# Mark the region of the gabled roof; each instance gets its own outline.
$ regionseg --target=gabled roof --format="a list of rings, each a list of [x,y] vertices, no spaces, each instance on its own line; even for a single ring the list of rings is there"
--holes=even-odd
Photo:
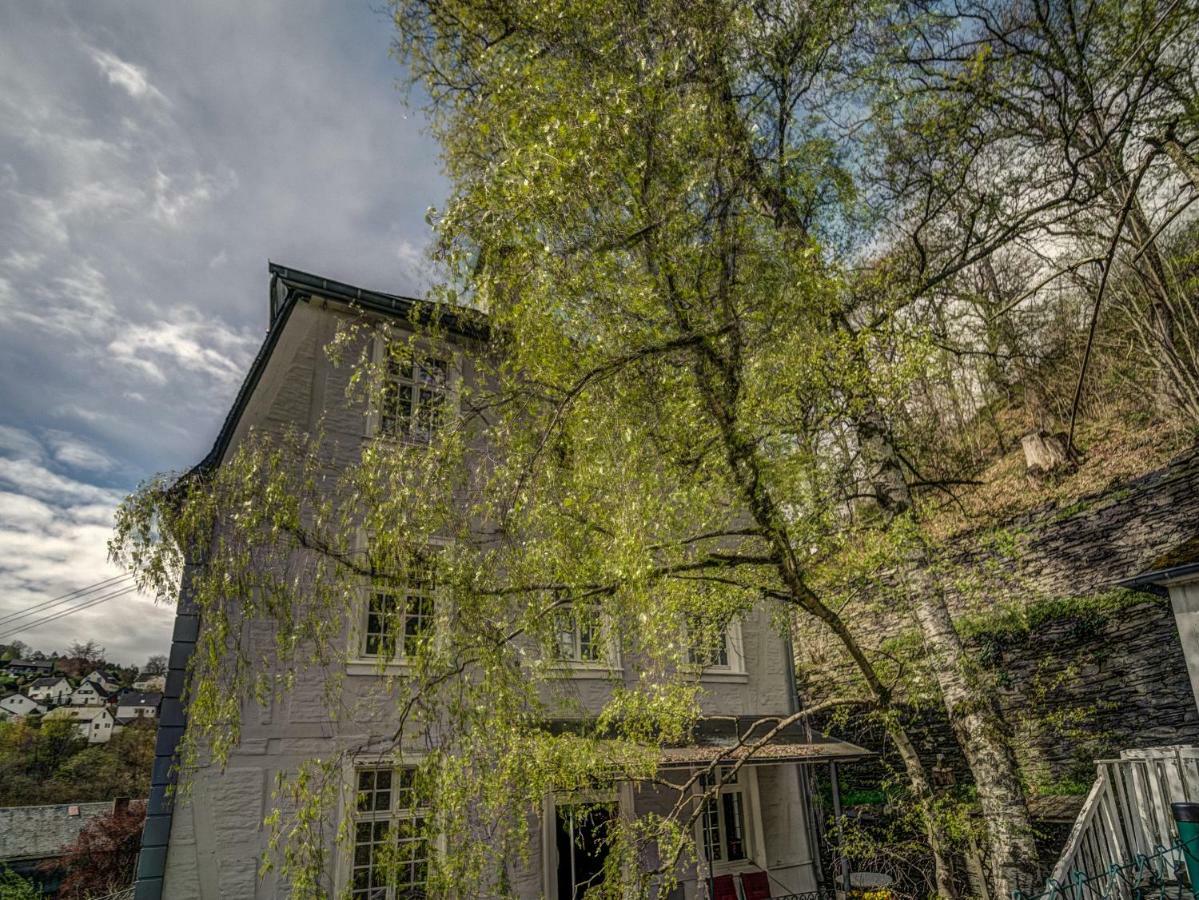
[[[261,377],[297,302],[325,298],[350,304],[369,311],[442,328],[468,338],[485,339],[489,332],[485,315],[468,307],[452,307],[415,298],[365,289],[295,269],[268,262],[270,276],[270,322],[266,336],[249,369],[211,450],[191,472],[197,474],[218,464],[227,449],[239,421]]]
[[[63,681],[67,681],[69,687],[69,681],[63,676],[49,676],[39,677],[27,685],[28,688],[41,687],[52,687]]]
[[[89,821],[110,811],[113,803],[105,802],[0,808],[0,861],[9,862],[22,859],[41,859],[60,855],[63,847],[75,840]]]
[[[119,696],[117,700],[118,707],[135,706],[150,706],[157,707],[161,704],[162,698],[162,694],[157,692],[149,692],[127,691]]]
[[[17,660],[12,660],[8,663],[10,668],[21,666],[22,667],[29,667],[47,669],[52,669],[55,661],[50,659],[36,660],[29,660],[19,659]]]

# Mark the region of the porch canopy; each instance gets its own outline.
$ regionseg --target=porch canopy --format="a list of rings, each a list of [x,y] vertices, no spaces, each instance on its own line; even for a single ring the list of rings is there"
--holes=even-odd
[[[664,768],[692,767],[720,760],[735,761],[746,758],[746,764],[756,764],[849,762],[874,757],[874,753],[856,745],[829,737],[809,728],[801,720],[778,727],[784,716],[713,716],[699,718],[687,743],[662,749],[662,764]]]
[[[699,718],[684,742],[662,748],[661,763],[662,768],[686,768],[709,764],[714,761],[735,762],[746,758],[746,764],[776,765],[782,763],[833,763],[850,762],[870,758],[877,754],[856,745],[832,738],[810,729],[800,720],[778,727],[787,717],[776,715],[751,716],[708,716]],[[549,724],[549,731],[556,734],[588,732],[594,723],[579,719],[554,719]]]

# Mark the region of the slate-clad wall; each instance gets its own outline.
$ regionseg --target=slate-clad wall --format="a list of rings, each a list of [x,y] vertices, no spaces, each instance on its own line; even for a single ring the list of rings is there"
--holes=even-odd
[[[1199,743],[1199,719],[1174,618],[1167,599],[1146,594],[1144,600],[1100,616],[1062,605],[1063,614],[1034,626],[1030,633],[998,645],[976,640],[972,647],[999,676],[1000,701],[1013,723],[1032,713],[1051,721],[1035,743],[1047,768],[1042,778],[1082,777],[1095,754],[1172,743]],[[1017,598],[1031,603],[1103,593],[1125,579],[1199,552],[1193,545],[1199,535],[1199,451],[1190,451],[1162,469],[1085,498],[1065,509],[1039,509],[1008,525],[1020,549],[1005,557],[997,556],[985,534],[964,535],[955,541],[953,559],[972,572],[992,571],[993,588],[969,599],[958,593],[949,594],[955,613],[986,614],[988,601],[997,605]],[[828,638],[801,623],[796,641],[801,689],[809,703],[832,694],[852,673]],[[931,764],[941,752],[960,769],[955,745],[944,722],[933,722],[921,742]],[[1088,716],[1084,727],[1095,739],[1052,725],[1056,717],[1080,709]],[[893,615],[888,625],[876,622],[862,632],[868,644],[875,645],[905,620]],[[881,750],[880,736],[863,730],[844,735]]]

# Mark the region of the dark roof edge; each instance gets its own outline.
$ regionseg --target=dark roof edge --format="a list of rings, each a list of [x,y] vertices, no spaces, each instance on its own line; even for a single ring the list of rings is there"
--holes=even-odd
[[[1194,575],[1199,579],[1199,561],[1146,572],[1133,577],[1116,582],[1116,586],[1132,589],[1162,586],[1166,582]]]
[[[261,378],[271,355],[300,295],[283,287],[282,296],[277,293],[279,286],[273,273],[270,284],[271,322],[266,336],[255,357],[224,421],[211,450],[185,477],[197,475],[214,468],[219,464],[232,439],[233,434],[249,401]]]
[[[470,338],[487,339],[488,329],[485,314],[469,307],[455,307],[417,298],[365,289],[274,263],[268,262],[273,284],[276,278],[289,289],[316,293],[328,298],[341,300],[369,310],[447,328],[451,332]],[[272,320],[274,317],[274,291],[272,291]]]
[[[484,314],[465,308],[457,311],[420,299],[372,291],[325,278],[268,261],[268,269],[271,275],[269,293],[270,323],[265,339],[253,361],[211,450],[187,475],[197,475],[218,465],[223,457],[244,411],[265,370],[266,366],[292,311],[299,300],[319,296],[346,302],[374,312],[400,317],[420,323],[443,326],[452,332],[469,338],[486,339],[489,332]]]

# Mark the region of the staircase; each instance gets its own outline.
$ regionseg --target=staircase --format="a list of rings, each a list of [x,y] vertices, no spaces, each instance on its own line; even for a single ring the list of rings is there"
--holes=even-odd
[[[1097,777],[1074,825],[1063,852],[1047,882],[1043,898],[1074,898],[1085,881],[1087,897],[1126,897],[1127,869],[1140,859],[1143,868],[1151,857],[1168,873],[1183,865],[1182,852],[1175,847],[1178,837],[1170,806],[1171,802],[1199,801],[1199,748],[1186,745],[1123,751],[1119,759],[1097,761]]]

